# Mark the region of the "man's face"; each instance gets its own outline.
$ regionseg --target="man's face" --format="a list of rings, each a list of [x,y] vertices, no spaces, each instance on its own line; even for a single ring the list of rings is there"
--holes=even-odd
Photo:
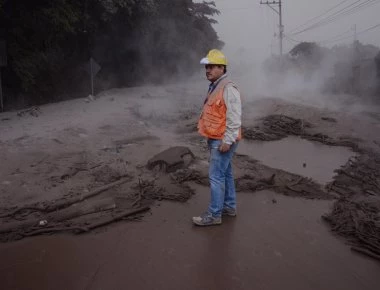
[[[217,80],[222,76],[224,75],[224,66],[220,65],[206,64],[208,65],[205,65],[207,79],[211,82],[213,82]]]

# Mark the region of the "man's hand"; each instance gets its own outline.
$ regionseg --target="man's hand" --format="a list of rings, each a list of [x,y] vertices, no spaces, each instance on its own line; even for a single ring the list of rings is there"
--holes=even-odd
[[[222,143],[219,148],[219,151],[222,153],[228,152],[230,149],[231,147],[232,146],[223,142]]]

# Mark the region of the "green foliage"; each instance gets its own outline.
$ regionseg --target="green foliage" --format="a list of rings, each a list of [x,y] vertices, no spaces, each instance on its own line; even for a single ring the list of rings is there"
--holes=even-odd
[[[173,76],[184,72],[189,73],[198,67],[199,58],[212,48],[219,48],[223,46],[212,26],[216,22],[212,17],[219,14],[213,1],[205,1],[201,3],[195,3],[191,0],[80,0],[20,0],[16,1],[0,0],[0,38],[7,40],[9,65],[6,69],[5,86],[13,89],[14,93],[26,92],[32,96],[48,96],[65,93],[69,94],[87,90],[87,75],[81,67],[93,56],[102,67],[99,78],[108,81],[108,86],[125,86],[152,80],[161,82],[164,76]]]

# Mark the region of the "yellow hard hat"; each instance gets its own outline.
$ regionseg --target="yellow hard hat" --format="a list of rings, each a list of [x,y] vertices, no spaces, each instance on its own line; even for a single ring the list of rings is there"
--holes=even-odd
[[[227,65],[227,59],[225,55],[219,50],[215,49],[211,49],[208,54],[205,58],[201,59],[200,64],[208,64],[223,65]]]

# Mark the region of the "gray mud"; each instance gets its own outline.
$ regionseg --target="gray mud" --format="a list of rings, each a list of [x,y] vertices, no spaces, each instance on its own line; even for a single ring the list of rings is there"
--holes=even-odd
[[[307,132],[313,125],[301,119],[296,119],[282,115],[271,115],[261,119],[261,124],[253,129],[245,128],[245,137],[252,140],[262,140],[266,141],[279,140],[291,135],[332,146],[342,146],[347,147],[359,154],[352,158],[343,166],[335,171],[335,175],[332,182],[323,187],[319,187],[309,182],[305,188],[294,190],[294,186],[286,186],[275,191],[286,194],[290,192],[296,195],[305,197],[320,196],[324,193],[328,196],[334,196],[338,198],[331,213],[322,217],[330,224],[334,232],[348,239],[353,246],[352,249],[366,255],[380,260],[380,177],[380,159],[379,154],[368,148],[360,145],[360,139],[350,138],[341,138],[335,139],[320,133],[314,134]],[[263,181],[251,184],[252,189],[259,188],[272,188]],[[300,178],[301,187],[303,182],[304,178]],[[304,195],[296,193],[305,193]]]
[[[13,208],[2,209],[0,215],[1,222],[0,231],[0,241],[11,241],[34,235],[67,232],[81,233],[90,231],[93,225],[109,219],[127,210],[136,210],[150,205],[156,200],[168,200],[180,202],[186,201],[195,193],[190,187],[174,177],[176,172],[189,166],[194,159],[194,155],[187,147],[172,147],[151,158],[145,166],[135,169],[136,174],[131,175],[125,174],[124,170],[113,166],[106,165],[90,169],[83,165],[95,185],[92,189],[94,193],[83,193],[73,192],[57,199],[50,200]],[[102,208],[98,207],[86,211],[82,209],[89,200],[94,201],[105,198],[112,198],[115,202],[111,201]],[[80,170],[77,163],[68,169],[70,173],[60,174],[58,180],[67,180],[75,176]],[[98,189],[110,185],[117,184],[102,191]],[[65,218],[56,218],[61,215]],[[69,215],[65,214],[69,210]]]
[[[270,115],[263,118],[259,119],[259,125],[252,127],[243,127],[243,134],[246,139],[250,140],[273,141],[282,139],[289,136],[299,136],[305,139],[325,144],[331,146],[336,146],[351,147],[355,152],[359,150],[357,143],[361,140],[347,137],[342,137],[335,139],[321,133],[312,133],[307,130],[314,127],[312,124],[302,119],[294,118],[284,115]]]
[[[151,102],[152,97],[145,96],[130,102],[125,111],[132,112],[132,119],[125,122],[125,115],[120,112],[113,116],[120,124],[99,124],[84,128],[79,125],[65,127],[58,136],[51,136],[51,142],[40,150],[54,146],[60,149],[29,152],[40,140],[27,131],[13,140],[6,140],[1,143],[7,150],[3,155],[9,167],[1,169],[7,180],[2,181],[1,220],[4,227],[15,222],[44,221],[47,215],[43,209],[55,207],[51,205],[68,202],[72,206],[69,201],[97,190],[103,186],[127,178],[128,182],[110,188],[90,200],[112,198],[117,208],[110,209],[106,206],[100,211],[57,222],[41,223],[18,227],[2,233],[0,240],[11,241],[28,236],[32,233],[41,234],[63,231],[77,232],[81,229],[126,212],[151,206],[156,200],[166,200],[184,202],[190,199],[194,193],[193,184],[208,186],[207,167],[207,149],[201,139],[194,132],[197,115],[193,106],[188,104],[182,108],[179,104],[184,100],[178,100],[178,106],[163,117],[161,107],[168,106],[168,100]],[[325,133],[326,126],[334,127],[341,126],[340,119],[324,116],[308,120],[301,117],[270,113],[263,117],[245,125],[243,133],[246,140],[263,142],[285,140],[291,136],[329,146],[346,147],[348,153],[331,166],[339,167],[332,178],[326,169],[322,169],[332,180],[326,184],[326,177],[319,178],[309,174],[305,168],[312,168],[310,162],[299,159],[295,162],[306,170],[298,170],[273,164],[249,154],[237,154],[234,163],[237,191],[242,192],[255,192],[267,189],[285,195],[310,199],[336,199],[340,202],[356,203],[354,196],[370,197],[379,196],[379,164],[377,155],[365,146],[370,142],[375,145],[378,140],[363,140],[356,135],[332,134]],[[338,207],[344,209],[332,213],[327,220],[332,224],[340,224],[340,216],[355,209],[350,207]],[[372,221],[377,225],[376,216],[364,220],[359,223],[372,225],[355,228],[358,232],[368,228],[373,228]],[[125,140],[125,127],[132,124],[136,130]],[[107,139],[88,140],[96,127],[97,133]],[[26,191],[21,203],[15,198],[19,189]],[[111,99],[116,104],[112,110],[118,113],[120,100]],[[353,157],[344,165],[342,161],[352,152]],[[322,118],[325,128],[321,130],[321,125],[315,121]],[[351,226],[355,219],[342,219]],[[359,206],[361,212],[367,213],[369,208]],[[360,246],[360,239],[355,239],[356,246]],[[67,150],[74,147],[78,147],[77,151]],[[133,214],[124,219],[134,219]],[[290,110],[291,106],[284,106],[285,110]],[[43,195],[35,189],[43,189]],[[295,159],[300,154],[294,152]],[[248,148],[255,145],[247,143]]]

